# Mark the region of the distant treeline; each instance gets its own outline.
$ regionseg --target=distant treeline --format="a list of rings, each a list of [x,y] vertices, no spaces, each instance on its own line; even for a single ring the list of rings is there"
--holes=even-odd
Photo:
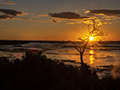
[[[97,43],[106,44],[120,44],[120,41],[100,41]]]
[[[20,44],[29,43],[29,41],[25,41],[17,40],[0,40],[0,45],[5,45],[16,44]]]
[[[49,41],[45,40],[47,41],[37,40],[0,40],[0,45],[6,45],[15,44],[19,44],[30,43],[34,42],[32,43],[67,43],[69,41]],[[75,41],[77,43],[81,43],[83,42]]]
[[[21,44],[34,42],[35,44],[35,42],[38,43],[68,43],[68,41],[50,41],[44,40],[46,41],[40,40],[0,40],[0,45],[4,45],[17,44]],[[116,44],[120,44],[120,41],[98,41],[98,43],[105,44],[112,44],[112,43]],[[80,43],[79,44],[84,42],[78,41],[73,41],[76,43]]]

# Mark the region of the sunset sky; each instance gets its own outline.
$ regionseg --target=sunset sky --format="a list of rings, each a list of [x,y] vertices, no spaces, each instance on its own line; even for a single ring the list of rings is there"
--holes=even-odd
[[[102,24],[100,27],[101,30],[103,30],[108,33],[108,35],[101,39],[107,40],[111,40],[116,41],[120,40],[120,0],[0,0],[0,39],[7,40],[78,40],[79,37],[84,38],[88,32],[87,28],[88,24],[87,21],[91,19],[92,18],[96,18],[96,22],[102,22]],[[97,38],[98,41],[101,38]]]

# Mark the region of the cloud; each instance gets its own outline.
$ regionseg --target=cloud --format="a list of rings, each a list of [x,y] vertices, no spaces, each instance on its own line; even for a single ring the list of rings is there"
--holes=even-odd
[[[21,17],[10,17],[10,19],[22,20],[33,20],[31,18],[27,18]]]
[[[39,17],[34,15],[31,17],[37,18]]]
[[[30,18],[26,18],[20,17],[20,19],[25,20],[33,20]]]
[[[50,20],[51,22],[56,23],[60,22],[62,20],[58,20],[52,19],[54,20]]]
[[[6,15],[1,15],[0,18],[0,20],[4,20],[11,19],[11,20],[14,19],[21,20],[19,19],[24,20],[33,20],[29,18],[18,17]]]
[[[46,22],[43,20],[34,20],[34,22]]]
[[[48,15],[38,14],[38,16],[45,17],[49,16]]]
[[[5,20],[11,18],[7,15],[1,15],[0,18],[0,20]]]
[[[120,17],[120,10],[112,10],[103,9],[99,10],[89,10],[84,13],[92,13],[96,15],[104,15],[111,16]]]
[[[1,0],[0,0],[0,4],[5,4],[10,5],[14,5],[16,4],[11,1],[5,2],[4,2]]]
[[[8,9],[0,9],[0,13],[1,12],[8,15],[16,16],[21,15],[22,16],[23,15],[27,15],[28,13],[23,12],[14,10]]]
[[[3,15],[0,15],[0,20],[14,19],[21,20],[33,20],[29,18],[19,17],[17,16],[21,16],[29,14],[24,12],[8,9],[0,9],[0,13],[3,13]]]
[[[62,19],[70,19],[68,20],[77,19],[81,19],[90,18],[88,17],[82,16],[79,14],[77,14],[73,12],[62,12],[60,13],[50,13],[48,14],[50,17]]]

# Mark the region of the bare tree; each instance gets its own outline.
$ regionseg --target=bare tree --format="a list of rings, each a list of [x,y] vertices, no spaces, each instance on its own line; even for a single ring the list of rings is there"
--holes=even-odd
[[[91,30],[90,28],[90,24],[88,24],[88,36],[87,34],[85,39],[82,39],[80,36],[79,40],[85,43],[82,47],[76,45],[76,43],[72,41],[67,41],[73,43],[75,48],[79,53],[80,55],[80,60],[82,65],[84,63],[83,59],[83,55],[87,46],[89,42],[89,38],[92,37],[101,36],[105,36],[106,34],[104,31],[99,29],[100,26],[99,23],[95,22],[95,20],[93,19],[90,20],[94,23],[91,25],[93,25]]]

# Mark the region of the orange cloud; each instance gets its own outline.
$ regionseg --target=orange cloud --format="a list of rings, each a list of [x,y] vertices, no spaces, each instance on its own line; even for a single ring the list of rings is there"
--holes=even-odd
[[[107,18],[106,20],[111,20],[111,18]]]
[[[48,15],[38,14],[38,16],[45,17],[49,16]]]
[[[14,5],[16,4],[11,1],[5,2],[4,2],[1,0],[0,0],[0,4],[5,4],[10,5]]]

